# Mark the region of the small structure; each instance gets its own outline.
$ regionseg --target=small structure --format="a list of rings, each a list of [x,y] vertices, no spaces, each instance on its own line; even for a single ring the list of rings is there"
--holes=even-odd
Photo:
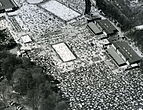
[[[52,45],[52,46],[56,52],[62,60],[64,62],[71,61],[76,59],[75,55],[73,54],[66,44],[62,42],[63,43],[60,43]]]
[[[118,66],[122,66],[126,64],[126,63],[116,51],[112,46],[106,50],[110,56],[111,56]]]
[[[23,46],[19,49],[21,50],[25,50],[23,51],[27,50],[25,51],[30,51],[32,48],[29,46],[21,45]]]
[[[12,0],[0,0],[0,13],[8,12],[17,10],[18,8],[18,7],[14,1],[15,0],[10,1]]]
[[[103,47],[108,47],[106,46],[111,45],[111,43],[107,40],[109,39],[103,39],[102,42],[103,43]]]
[[[37,4],[43,2],[43,0],[27,0],[27,2],[33,4]]]
[[[21,37],[21,38],[23,42],[23,43],[27,43],[32,42],[32,41],[29,35],[25,35]]]
[[[138,25],[140,26],[136,26],[135,29],[138,30],[143,30],[143,25]]]
[[[109,20],[105,19],[103,20],[97,20],[96,22],[97,26],[101,27],[103,31],[108,35],[106,36],[111,35],[112,35],[118,32],[118,31],[112,23],[111,25],[111,22]]]
[[[89,22],[88,25],[87,25],[90,30],[96,35],[102,34],[103,33],[97,26],[94,22]]]

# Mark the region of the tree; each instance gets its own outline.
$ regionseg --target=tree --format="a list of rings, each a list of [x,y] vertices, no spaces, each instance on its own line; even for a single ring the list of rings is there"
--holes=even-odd
[[[113,2],[105,0],[96,0],[97,5],[99,8],[100,9],[109,17],[111,17],[116,20],[121,24],[121,29],[124,30],[129,30],[132,26],[133,28],[133,24],[132,19],[130,19],[129,15],[131,15],[131,11],[126,5],[126,9],[123,4],[124,4],[124,1],[120,2],[121,5],[122,3],[122,9],[124,6],[124,10],[122,12],[122,10],[117,7],[119,6],[116,6],[116,2],[115,4],[113,0]],[[128,13],[128,17],[127,15]]]
[[[43,69],[41,67],[38,66],[34,66],[31,68],[29,70],[31,73],[34,80],[36,80],[37,81],[37,83],[40,83],[41,81],[44,81],[45,79],[43,79],[45,77],[43,76]],[[43,77],[43,78],[42,77]]]
[[[43,68],[40,67],[35,64],[30,62],[30,60],[26,58],[22,58],[18,57],[15,55],[13,55],[6,51],[2,51],[4,52],[0,52],[0,74],[6,77],[5,79],[7,80],[7,85],[2,83],[0,83],[1,85],[0,89],[3,94],[7,92],[5,92],[5,87],[7,91],[7,87],[8,88],[12,85],[11,89],[12,87],[11,93],[9,96],[10,97],[14,97],[19,100],[18,101],[18,103],[20,98],[21,100],[23,96],[28,105],[30,105],[33,109],[34,110],[45,110],[45,106],[47,110],[47,106],[48,108],[48,110],[54,110],[56,106],[57,108],[59,107],[63,108],[65,106],[62,106],[63,102],[59,103],[61,100],[61,98],[58,92],[54,92],[53,89],[53,88],[57,88],[57,83],[61,83],[53,78],[55,77],[53,77],[43,72]],[[13,94],[12,90],[14,90],[14,92]]]
[[[17,47],[17,43],[14,41],[15,40],[7,35],[6,29],[2,30],[0,30],[0,51],[14,48],[16,45]]]
[[[90,0],[85,0],[85,13],[83,14],[90,14],[91,8],[91,4]]]
[[[5,110],[5,102],[4,104],[1,100],[0,102],[0,110]]]
[[[6,77],[8,80],[9,82],[11,80],[13,73],[16,69],[16,67],[17,69],[20,64],[21,64],[21,60],[20,59],[15,56],[17,55],[13,55],[8,53],[6,56],[6,58],[2,59],[1,69],[3,73]]]
[[[6,79],[0,82],[0,97],[3,102],[6,103],[7,101],[6,94],[7,96],[6,91],[6,90],[8,86],[8,81]]]
[[[0,40],[1,42],[5,40],[6,36],[7,36],[5,32],[4,31],[6,30],[0,30]]]
[[[54,110],[54,109],[56,105],[56,95],[57,94],[54,93],[50,94],[46,99],[45,97],[42,101],[40,110],[45,110],[47,108],[49,110]]]
[[[64,101],[59,101],[61,102],[58,102],[54,110],[66,110],[68,108],[68,104]]]
[[[32,68],[32,66],[31,61],[27,58],[25,57],[23,57],[21,58],[22,64],[21,66],[24,68]]]
[[[31,73],[25,69],[21,68],[17,69],[16,70],[13,74],[13,79],[12,77],[13,85],[13,86],[16,92],[18,92],[22,95],[26,95],[28,90],[30,90],[33,86],[33,79]]]

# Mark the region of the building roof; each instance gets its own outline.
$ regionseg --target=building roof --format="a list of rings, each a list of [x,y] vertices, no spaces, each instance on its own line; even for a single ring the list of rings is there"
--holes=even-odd
[[[30,35],[24,35],[26,36],[22,36],[21,38],[24,43],[27,43],[32,41],[30,37],[28,36]]]
[[[115,27],[115,26],[112,25],[114,24],[110,24],[112,23],[108,20],[106,19],[102,20],[98,20],[96,21],[104,31],[108,34],[112,34],[118,31]]]
[[[94,22],[90,22],[89,21],[88,26],[95,35],[103,33],[102,32],[97,26]]]
[[[122,54],[126,59],[127,60],[128,60],[130,64],[136,63],[137,62],[141,60],[141,56],[140,58],[139,55],[133,50],[131,46],[129,46],[127,42],[123,41],[116,41],[118,42],[113,42],[113,44]]]
[[[0,10],[13,8],[16,7],[15,3],[14,3],[10,0],[0,0]]]
[[[124,60],[118,55],[120,54],[117,54],[116,50],[112,47],[111,47],[107,49],[107,51],[109,54],[119,66],[126,64]]]
[[[109,39],[103,39],[101,42],[104,44],[112,44],[107,40]]]
[[[63,4],[59,2],[57,1],[59,0],[48,0],[48,2],[42,3],[41,2],[40,6],[49,12],[53,14],[55,15],[53,16],[56,16],[61,19],[65,21],[68,21],[78,17],[82,15],[81,14],[71,8],[70,8]]]
[[[64,62],[71,61],[71,60],[75,60],[76,58],[76,57],[68,47],[65,43],[61,42],[63,43],[60,43],[52,45],[52,46],[56,52]]]

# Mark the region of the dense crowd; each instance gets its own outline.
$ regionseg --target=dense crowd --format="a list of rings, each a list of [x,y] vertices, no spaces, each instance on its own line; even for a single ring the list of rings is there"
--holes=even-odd
[[[139,82],[141,82],[140,77],[136,76],[139,75],[136,70],[133,70],[132,72],[113,74],[108,67],[104,62],[100,62],[102,63],[95,64],[88,67],[82,67],[76,70],[62,74],[58,76],[62,77],[62,81],[61,88],[65,94],[66,97],[70,97],[71,101],[70,105],[73,110],[80,110],[84,109],[91,110],[97,109],[111,110],[109,109],[118,110],[122,109],[125,110],[136,109],[141,107],[142,105],[138,102],[142,101],[142,100],[140,96],[141,95],[143,91],[141,90],[142,86],[140,86]],[[137,82],[132,81],[132,75],[135,77],[133,79]],[[138,91],[138,94],[134,93]],[[132,74],[137,74],[135,75]],[[133,85],[136,84],[138,85]],[[135,90],[138,89],[140,90]]]
[[[69,98],[70,100],[69,105],[71,110],[132,110],[130,109],[136,110],[141,108],[143,100],[143,95],[142,97],[143,89],[142,78],[143,76],[139,70],[126,71],[122,72],[112,72],[108,65],[103,61],[107,58],[109,60],[111,59],[106,57],[104,58],[105,54],[103,54],[104,50],[102,47],[103,44],[98,40],[100,36],[95,36],[89,32],[85,24],[86,21],[84,17],[80,17],[75,20],[71,21],[67,24],[50,13],[45,11],[36,5],[28,4],[25,2],[21,8],[18,15],[17,15],[20,19],[15,18],[13,22],[18,23],[20,27],[27,27],[27,30],[32,34],[32,38],[33,42],[32,45],[28,44],[26,45],[30,45],[31,49],[23,52],[22,55],[30,58],[34,62],[38,65],[42,66],[47,73],[53,76],[62,82],[59,86],[63,94],[63,98]],[[60,42],[65,42],[68,46],[71,51],[76,55],[77,59],[73,61],[69,62],[62,62],[62,61],[54,50],[51,45]],[[84,9],[84,4],[83,0],[57,0],[60,2],[76,10],[82,14]],[[38,45],[39,47],[34,48],[35,45]],[[24,23],[19,23],[22,21]]]
[[[23,22],[24,24],[29,30],[31,32],[35,35],[35,39],[36,41],[40,40],[39,37],[43,36],[47,33],[49,32],[53,32],[60,29],[63,25],[64,27],[64,23],[60,20],[55,17],[51,14],[47,12],[44,11],[38,7],[33,5],[28,5],[26,4],[22,7],[21,7],[20,11],[19,16]],[[21,22],[20,25],[22,25]],[[19,20],[18,22],[20,22]]]

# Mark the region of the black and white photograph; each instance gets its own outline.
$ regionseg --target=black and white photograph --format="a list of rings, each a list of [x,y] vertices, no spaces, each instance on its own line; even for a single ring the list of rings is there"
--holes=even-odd
[[[143,110],[143,0],[0,0],[0,110]]]

